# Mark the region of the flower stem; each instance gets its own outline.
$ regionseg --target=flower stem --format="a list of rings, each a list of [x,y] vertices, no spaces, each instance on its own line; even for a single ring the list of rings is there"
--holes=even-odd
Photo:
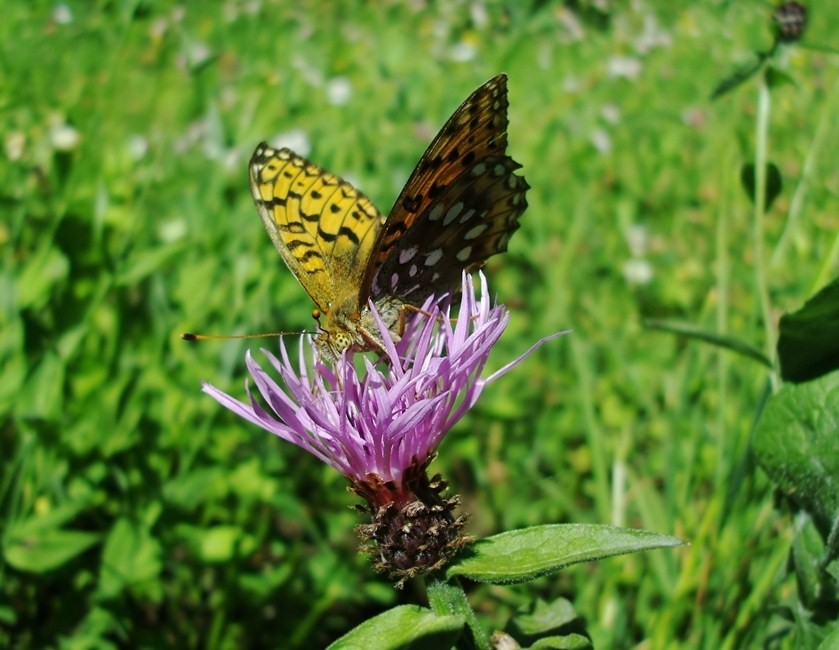
[[[481,627],[467,600],[466,596],[459,582],[449,582],[438,579],[431,579],[427,586],[427,595],[430,607],[436,613],[443,615],[459,614],[463,616],[471,633],[460,639],[457,645],[458,650],[491,650],[492,646],[489,636]]]
[[[772,319],[771,308],[766,279],[766,265],[764,259],[764,234],[763,225],[766,209],[767,166],[768,160],[768,129],[771,101],[770,91],[765,73],[759,77],[758,92],[758,107],[756,125],[755,158],[754,222],[753,227],[755,257],[756,287],[764,324],[766,357],[774,361],[776,357],[775,352],[776,332]],[[769,374],[773,392],[779,388],[777,373],[773,372]]]

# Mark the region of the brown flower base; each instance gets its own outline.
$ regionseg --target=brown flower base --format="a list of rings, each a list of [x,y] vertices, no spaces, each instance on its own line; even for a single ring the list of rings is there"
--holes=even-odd
[[[362,549],[374,556],[373,567],[393,579],[397,588],[401,588],[408,579],[443,568],[460,549],[472,542],[471,538],[461,535],[468,516],[455,516],[454,511],[461,501],[457,495],[445,500],[441,495],[448,485],[438,474],[429,480],[425,471],[431,459],[422,464],[414,464],[404,475],[402,485],[384,481],[375,474],[368,474],[364,482],[354,481],[349,489],[366,500],[368,506],[360,508],[372,515],[372,523],[357,526],[356,531],[362,541]]]

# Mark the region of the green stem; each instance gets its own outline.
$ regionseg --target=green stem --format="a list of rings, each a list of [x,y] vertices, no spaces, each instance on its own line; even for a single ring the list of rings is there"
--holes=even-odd
[[[728,251],[731,244],[729,226],[729,212],[731,208],[730,192],[727,192],[725,202],[718,215],[716,233],[716,283],[718,298],[716,317],[716,328],[719,335],[724,336],[728,335],[729,311],[729,295],[731,268]],[[717,414],[717,458],[730,458],[726,422],[726,415],[728,387],[728,366],[729,358],[727,354],[717,354],[717,384],[721,398]],[[724,486],[728,477],[728,463],[717,462],[716,467],[716,486]],[[720,187],[727,187],[723,182]],[[726,169],[723,164],[720,169]]]
[[[755,184],[753,233],[754,241],[756,281],[756,287],[764,324],[766,357],[772,360],[774,367],[776,358],[775,351],[776,332],[771,314],[771,305],[766,282],[766,265],[764,259],[764,236],[763,223],[766,210],[766,193],[768,153],[768,130],[771,102],[771,96],[765,75],[761,75],[758,87],[758,107],[756,124],[755,161]],[[777,374],[773,372],[770,375],[773,391],[778,389],[779,385]]]
[[[481,627],[473,611],[459,582],[455,581],[449,582],[437,579],[431,579],[427,586],[427,595],[430,608],[436,613],[442,615],[458,614],[464,617],[471,634],[459,640],[457,646],[458,650],[492,650],[492,644],[488,635]]]

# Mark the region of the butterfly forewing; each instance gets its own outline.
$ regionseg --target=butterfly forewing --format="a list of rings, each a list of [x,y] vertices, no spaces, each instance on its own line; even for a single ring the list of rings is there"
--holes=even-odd
[[[520,166],[507,155],[507,98],[506,75],[501,74],[484,83],[456,110],[432,142],[411,175],[387,219],[366,272],[360,296],[363,302],[369,296],[393,295],[413,303],[421,302],[430,294],[445,292],[459,283],[461,271],[479,268],[489,256],[505,251],[510,236],[518,226],[518,218],[526,208],[525,194],[528,186],[523,177],[513,174]]]
[[[326,313],[337,302],[343,302],[352,295],[358,303],[362,277],[368,264],[384,219],[366,196],[338,177],[325,171],[287,149],[276,150],[263,143],[255,150],[250,163],[250,186],[258,211],[275,246],[288,266],[320,309]]]

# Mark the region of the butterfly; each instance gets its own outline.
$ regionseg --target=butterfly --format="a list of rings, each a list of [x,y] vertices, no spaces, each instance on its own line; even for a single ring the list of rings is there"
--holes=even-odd
[[[525,192],[530,188],[523,176],[513,173],[522,167],[507,155],[507,76],[500,73],[476,89],[447,121],[418,162],[388,216],[384,216],[364,194],[339,177],[324,170],[286,148],[273,149],[264,142],[258,145],[250,161],[250,187],[257,209],[277,251],[317,306],[313,313],[319,327],[314,342],[322,357],[335,360],[344,352],[383,350],[383,341],[367,302],[372,301],[395,340],[403,333],[405,311],[413,306],[415,312],[432,295],[438,296],[459,287],[462,271],[478,270],[490,256],[505,251],[527,205]]]

